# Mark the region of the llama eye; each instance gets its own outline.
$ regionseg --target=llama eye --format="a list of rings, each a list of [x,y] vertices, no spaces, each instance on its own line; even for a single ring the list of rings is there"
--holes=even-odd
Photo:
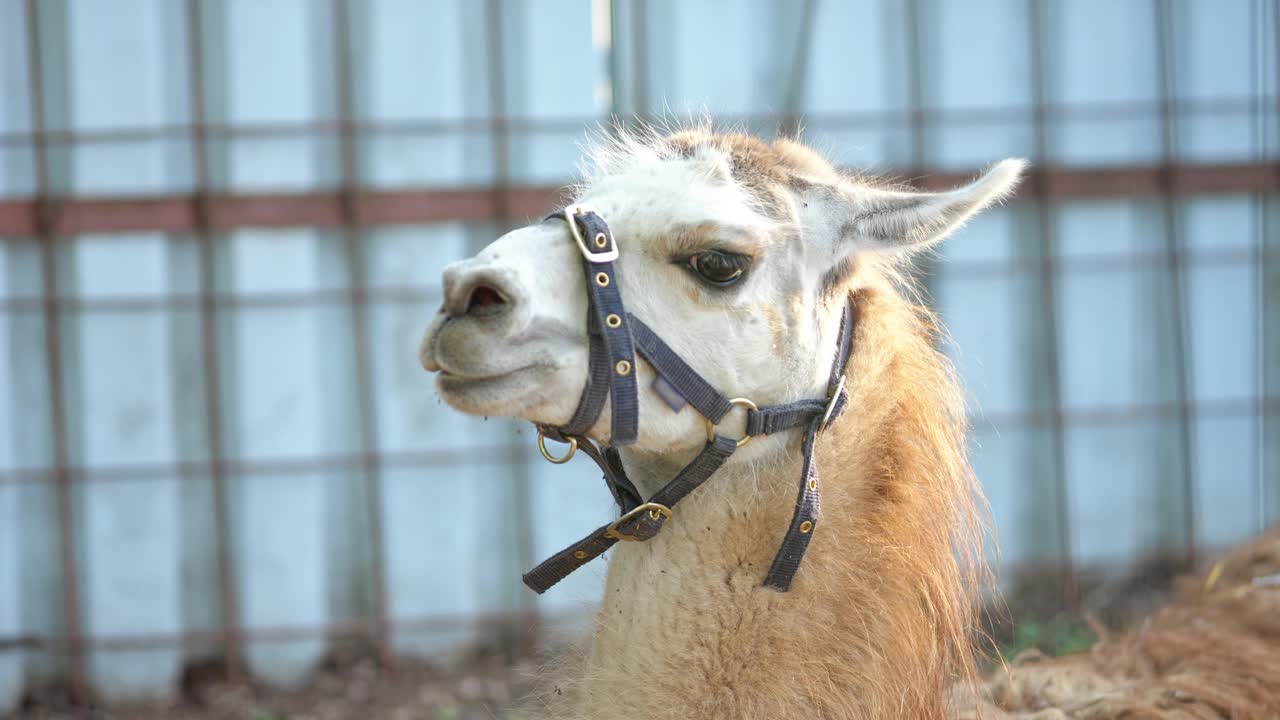
[[[741,278],[750,263],[750,257],[741,254],[712,250],[693,255],[688,258],[688,263],[691,270],[704,280],[716,286],[729,286]]]

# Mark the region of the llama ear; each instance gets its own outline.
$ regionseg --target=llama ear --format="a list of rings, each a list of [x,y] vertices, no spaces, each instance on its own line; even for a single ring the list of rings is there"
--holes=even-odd
[[[895,191],[862,187],[853,192],[851,200],[853,216],[842,228],[842,241],[855,243],[861,249],[906,252],[924,248],[939,242],[984,208],[1007,197],[1014,189],[1026,165],[1022,159],[1006,159],[993,166],[970,184],[949,191],[934,193]]]

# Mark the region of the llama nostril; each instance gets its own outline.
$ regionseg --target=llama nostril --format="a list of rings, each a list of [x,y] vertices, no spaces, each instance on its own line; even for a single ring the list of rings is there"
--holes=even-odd
[[[506,309],[508,301],[499,291],[490,286],[482,284],[473,288],[468,297],[464,313],[468,315],[487,316],[499,313]]]

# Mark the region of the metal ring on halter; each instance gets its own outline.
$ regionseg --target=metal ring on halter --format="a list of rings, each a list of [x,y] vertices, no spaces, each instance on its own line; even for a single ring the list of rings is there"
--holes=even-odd
[[[824,430],[830,420],[841,393],[844,388],[846,378],[842,375],[837,386],[832,394],[827,406],[819,428]]]
[[[574,455],[578,448],[578,440],[574,437],[568,438],[569,451],[561,457],[556,457],[550,454],[545,445],[546,436],[539,431],[537,443],[539,451],[546,460],[554,464],[563,464],[569,461]]]
[[[741,397],[728,400],[730,404],[736,406],[744,407],[752,411],[758,410],[757,405],[752,401],[746,398]],[[707,435],[707,441],[712,443],[715,439],[715,424],[709,419],[704,418]],[[750,434],[743,437],[736,441],[736,447],[740,448],[746,444],[753,438]]]
[[[591,263],[602,263],[614,261],[619,258],[619,249],[615,240],[613,248],[604,252],[594,252],[589,249],[574,218],[578,215],[594,211],[589,207],[581,205],[569,205],[563,211],[573,238],[583,256]]]

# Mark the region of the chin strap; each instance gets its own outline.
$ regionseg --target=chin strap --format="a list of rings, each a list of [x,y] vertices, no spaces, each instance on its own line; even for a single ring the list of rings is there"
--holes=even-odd
[[[646,541],[657,535],[671,518],[675,506],[710,477],[749,439],[805,425],[801,482],[792,521],[765,580],[766,587],[788,591],[816,527],[820,510],[819,477],[814,455],[816,438],[849,404],[843,380],[851,351],[857,308],[852,298],[846,303],[840,323],[837,348],[830,372],[826,397],[758,408],[750,399],[725,397],[678,356],[649,326],[624,310],[613,264],[620,252],[606,223],[596,212],[575,205],[548,216],[565,220],[582,255],[588,290],[589,371],[587,381],[573,416],[562,426],[539,425],[538,446],[545,458],[556,464],[567,462],[579,448],[597,463],[621,512],[620,517],[541,563],[522,577],[526,585],[540,594],[620,541]],[[634,443],[638,435],[638,404],[635,355],[638,350],[657,373],[651,388],[677,413],[689,404],[703,416],[708,437],[702,451],[646,502],[625,472],[617,447]],[[737,405],[748,410],[745,436],[736,440],[719,435],[714,428]],[[611,444],[602,448],[585,436],[611,397]],[[544,445],[547,438],[569,444],[569,452],[557,458]]]

